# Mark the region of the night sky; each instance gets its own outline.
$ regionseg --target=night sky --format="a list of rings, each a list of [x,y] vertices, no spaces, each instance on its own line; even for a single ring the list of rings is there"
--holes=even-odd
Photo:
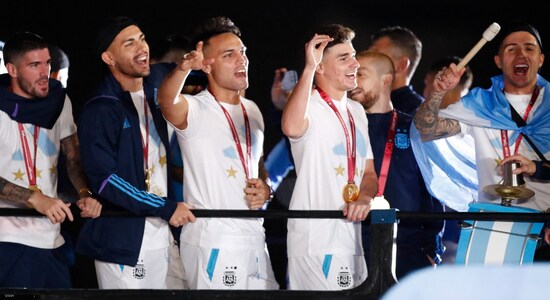
[[[450,55],[464,56],[479,40],[484,30],[493,22],[500,22],[513,18],[522,18],[530,22],[538,28],[542,36],[543,43],[548,42],[545,33],[550,31],[542,25],[547,14],[534,3],[528,5],[507,4],[502,1],[431,1],[407,1],[393,0],[371,1],[322,0],[312,1],[261,1],[184,1],[180,0],[130,1],[22,1],[6,0],[0,6],[0,40],[5,40],[16,30],[29,30],[41,35],[51,42],[61,47],[69,56],[71,65],[68,91],[77,115],[80,107],[86,100],[86,94],[97,76],[98,60],[93,56],[91,47],[97,24],[107,16],[116,15],[126,15],[137,21],[151,45],[169,33],[190,34],[195,25],[205,18],[222,15],[230,17],[242,31],[242,40],[248,48],[247,53],[250,59],[249,76],[250,87],[245,95],[256,102],[264,114],[266,126],[266,152],[278,141],[277,116],[273,117],[274,109],[270,102],[270,89],[275,69],[279,67],[301,70],[305,43],[310,38],[314,28],[326,23],[340,23],[356,30],[354,45],[357,51],[368,48],[370,35],[382,26],[401,25],[412,29],[423,42],[422,58],[412,82],[416,91],[422,94],[424,73],[433,62],[442,57]],[[474,76],[474,86],[488,87],[490,83],[489,78],[500,73],[493,63],[492,49],[488,43],[470,63]],[[540,72],[549,80],[548,66],[544,66]],[[475,7],[481,3],[484,8]]]

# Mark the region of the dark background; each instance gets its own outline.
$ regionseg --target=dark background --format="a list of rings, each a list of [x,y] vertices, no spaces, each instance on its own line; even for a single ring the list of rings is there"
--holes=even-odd
[[[242,31],[242,40],[248,48],[247,54],[250,60],[249,73],[250,86],[246,93],[247,98],[254,100],[263,112],[266,126],[265,154],[269,151],[281,137],[279,117],[270,101],[270,89],[275,69],[281,67],[298,70],[302,69],[305,42],[311,38],[314,29],[325,23],[340,23],[356,30],[354,45],[358,52],[368,47],[370,35],[383,26],[398,25],[410,28],[423,42],[422,58],[412,81],[415,90],[422,94],[424,74],[431,64],[440,58],[450,55],[464,56],[480,39],[483,32],[492,22],[501,22],[513,18],[521,18],[531,23],[539,29],[544,44],[546,33],[550,34],[550,30],[543,26],[547,12],[533,2],[481,0],[445,1],[382,0],[378,1],[319,0],[313,1],[284,0],[232,1],[217,2],[213,1],[159,0],[151,1],[30,1],[2,0],[0,7],[0,40],[5,41],[17,30],[28,30],[41,35],[64,50],[70,58],[70,74],[67,91],[73,102],[76,118],[86,99],[87,93],[99,75],[98,68],[101,64],[93,55],[92,45],[97,25],[106,17],[116,15],[126,15],[137,21],[151,46],[165,36],[174,33],[188,35],[199,22],[208,17],[223,15],[230,17]],[[286,227],[284,222],[266,220],[268,241],[273,267],[280,283],[283,288],[286,259],[284,231]],[[500,73],[493,63],[493,46],[490,42],[469,62],[474,74],[474,86],[489,87],[489,78]],[[74,287],[95,287],[94,267],[91,260],[76,256]],[[546,66],[540,72],[545,78],[550,79]],[[72,226],[74,237],[80,225],[76,224]],[[281,204],[275,201],[271,204]]]
[[[249,76],[250,87],[245,95],[256,102],[264,113],[266,126],[266,154],[279,139],[280,134],[277,116],[270,101],[270,89],[275,69],[283,66],[300,71],[302,67],[304,45],[315,28],[324,23],[340,23],[356,30],[354,45],[357,51],[368,48],[370,35],[382,26],[395,25],[405,26],[414,31],[423,43],[422,59],[411,84],[417,92],[422,93],[424,73],[435,60],[448,55],[464,56],[480,39],[483,32],[492,22],[500,22],[512,18],[521,18],[530,22],[538,28],[544,42],[547,29],[542,26],[546,12],[534,3],[501,1],[416,1],[394,0],[371,1],[325,0],[307,1],[289,0],[271,1],[187,1],[183,0],[123,1],[14,1],[5,0],[0,6],[0,40],[4,41],[16,30],[28,30],[39,34],[62,48],[69,56],[71,65],[68,89],[77,117],[80,107],[86,100],[87,91],[98,76],[99,61],[93,56],[91,47],[97,24],[107,16],[116,15],[126,15],[136,20],[145,33],[150,45],[170,33],[190,34],[195,25],[205,18],[221,15],[229,16],[242,31],[242,40],[248,48],[247,53],[250,59]],[[488,87],[490,77],[499,73],[493,62],[490,42],[469,62],[474,72],[474,86]],[[543,67],[540,73],[544,76],[547,68]]]

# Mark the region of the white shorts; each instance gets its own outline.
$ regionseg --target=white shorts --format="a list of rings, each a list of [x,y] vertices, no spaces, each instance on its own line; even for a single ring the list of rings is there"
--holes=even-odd
[[[180,252],[188,284],[190,289],[235,289],[260,290],[279,289],[279,285],[276,281],[272,268],[270,259],[266,248],[257,250],[236,250],[226,249],[204,248],[183,243],[180,243]]]
[[[167,289],[188,289],[187,281],[183,267],[182,261],[180,255],[180,251],[178,246],[172,238],[171,240],[171,244],[169,248],[169,261],[167,277]]]
[[[295,257],[288,257],[288,289],[293,290],[338,290],[351,289],[361,284],[367,278],[367,268],[364,256],[344,255],[332,255],[322,255]]]
[[[167,289],[167,276],[169,257],[168,248],[152,250],[144,251],[142,250],[138,259],[138,264],[134,267],[113,263],[111,263],[95,260],[95,266],[99,289]]]

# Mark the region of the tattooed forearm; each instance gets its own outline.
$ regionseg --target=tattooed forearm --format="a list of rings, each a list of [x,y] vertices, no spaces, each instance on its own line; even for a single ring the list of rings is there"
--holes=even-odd
[[[0,178],[0,199],[24,204],[28,206],[29,205],[27,202],[31,196],[33,192],[32,190],[16,185],[1,177]]]
[[[457,120],[441,118],[438,117],[439,109],[442,99],[445,94],[444,92],[434,92],[430,100],[423,102],[415,114],[414,121],[416,127],[421,135],[422,140],[427,141],[447,137],[458,134],[460,131],[460,125]]]
[[[79,147],[78,139],[76,134],[74,134],[61,140],[61,147],[62,151],[66,158],[66,163],[68,175],[71,182],[77,191],[88,187],[88,184],[81,163]]]

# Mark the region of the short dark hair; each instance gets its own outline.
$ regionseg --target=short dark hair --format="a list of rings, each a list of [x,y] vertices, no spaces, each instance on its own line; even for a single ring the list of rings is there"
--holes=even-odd
[[[234,23],[230,18],[223,16],[219,16],[217,17],[209,18],[205,20],[196,27],[193,32],[191,39],[192,46],[194,47],[199,41],[203,41],[205,45],[208,43],[209,39],[215,36],[225,33],[232,33],[239,37],[241,36],[241,31]]]
[[[159,61],[170,52],[175,50],[178,51],[190,52],[195,48],[191,45],[189,37],[182,35],[175,34],[171,34],[166,36],[161,40],[155,43],[150,46],[150,58]]]
[[[350,28],[340,24],[328,24],[324,25],[317,30],[316,33],[330,36],[333,40],[326,45],[325,50],[329,49],[335,45],[347,42],[351,42],[355,37],[355,32]]]
[[[372,43],[384,37],[389,38],[396,47],[402,50],[411,61],[411,65],[409,69],[408,74],[412,74],[415,70],[419,63],[422,55],[422,43],[419,38],[415,35],[413,31],[406,27],[400,26],[389,26],[382,28],[377,32],[371,35],[371,43]]]
[[[19,31],[6,41],[3,48],[3,54],[5,63],[14,63],[16,59],[22,56],[26,53],[30,51],[39,50],[44,49],[48,47],[48,43],[40,36],[34,33],[27,31]]]

